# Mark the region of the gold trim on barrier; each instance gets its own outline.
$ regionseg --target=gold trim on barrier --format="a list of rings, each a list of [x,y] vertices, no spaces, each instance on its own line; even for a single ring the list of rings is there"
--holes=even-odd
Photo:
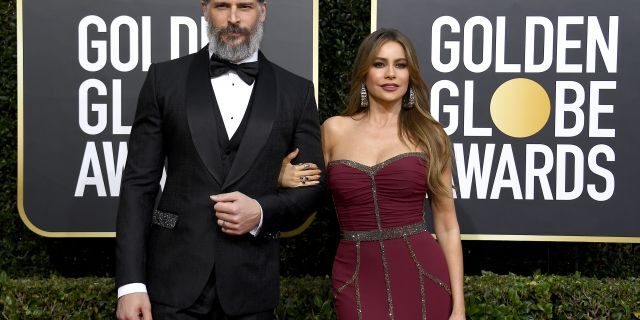
[[[372,33],[377,30],[377,15],[378,9],[377,0],[371,0],[371,4],[370,5],[371,9],[370,28],[371,29],[370,32]]]
[[[460,236],[462,240],[502,241],[534,241],[557,242],[587,242],[610,243],[640,243],[640,237],[623,237],[601,236],[573,236],[551,235],[502,235],[480,234],[464,234]]]
[[[288,238],[296,236],[303,232],[309,227],[316,217],[318,212],[314,212],[311,216],[308,217],[304,223],[300,226],[292,230],[288,231],[284,231],[280,233],[280,238]]]

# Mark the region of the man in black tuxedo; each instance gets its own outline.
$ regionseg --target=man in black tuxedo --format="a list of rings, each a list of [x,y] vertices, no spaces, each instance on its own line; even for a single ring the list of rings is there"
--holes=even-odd
[[[123,176],[117,223],[117,248],[116,283],[118,287],[118,319],[125,319],[205,319],[271,319],[279,297],[279,250],[278,231],[298,226],[314,210],[321,196],[324,183],[313,187],[277,190],[278,176],[284,156],[296,147],[302,152],[296,161],[323,164],[318,116],[312,83],[289,72],[268,61],[258,48],[266,15],[266,5],[263,0],[202,0],[202,11],[209,24],[210,45],[196,53],[172,61],[151,65],[140,94],[129,143],[129,153]],[[164,190],[155,210],[154,206],[164,165],[167,173]]]

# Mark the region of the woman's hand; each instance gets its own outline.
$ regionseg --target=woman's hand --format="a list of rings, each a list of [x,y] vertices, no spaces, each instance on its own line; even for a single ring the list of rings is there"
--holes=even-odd
[[[278,181],[278,187],[283,188],[293,188],[318,185],[321,172],[316,164],[310,163],[305,163],[293,165],[291,162],[299,153],[299,149],[296,148],[294,151],[289,154],[283,159]]]
[[[460,313],[454,313],[456,312],[452,313],[449,319],[450,320],[466,320],[466,318],[464,312]]]

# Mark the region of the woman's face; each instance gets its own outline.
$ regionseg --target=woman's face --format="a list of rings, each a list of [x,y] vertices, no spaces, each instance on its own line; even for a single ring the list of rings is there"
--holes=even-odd
[[[383,104],[398,103],[401,105],[402,98],[407,90],[409,82],[409,73],[405,51],[402,45],[394,41],[389,41],[382,45],[367,73],[365,82],[369,95],[369,99]]]

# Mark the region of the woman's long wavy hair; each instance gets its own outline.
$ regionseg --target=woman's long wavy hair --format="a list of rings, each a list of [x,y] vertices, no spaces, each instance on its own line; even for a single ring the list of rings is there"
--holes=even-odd
[[[444,131],[440,123],[431,116],[429,103],[428,88],[421,75],[415,48],[407,37],[395,29],[380,29],[365,37],[358,50],[351,76],[350,90],[346,108],[342,115],[351,117],[368,112],[369,108],[361,108],[361,87],[382,46],[386,43],[391,41],[399,43],[404,49],[410,78],[409,87],[413,88],[415,99],[415,107],[408,109],[402,108],[399,117],[399,138],[404,142],[406,138],[411,143],[417,146],[427,154],[428,164],[428,191],[430,196],[441,197],[451,197],[452,190],[445,185],[441,180],[442,175],[446,168],[451,162],[452,155],[450,139]],[[403,99],[403,103],[408,100],[408,89]]]

